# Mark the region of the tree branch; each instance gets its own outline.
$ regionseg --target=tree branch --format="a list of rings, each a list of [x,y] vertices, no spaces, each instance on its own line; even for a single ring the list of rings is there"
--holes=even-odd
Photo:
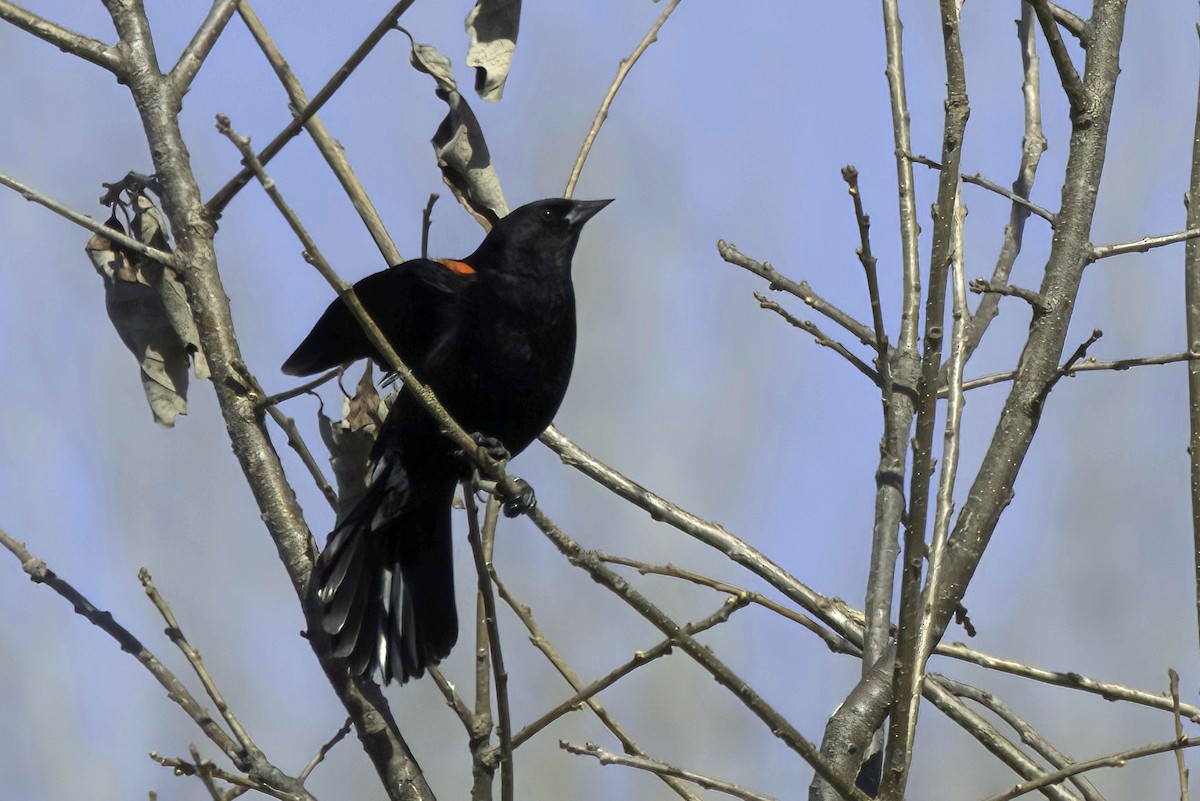
[[[404,259],[362,184],[350,164],[340,143],[334,139],[318,116],[314,112],[303,125],[351,201],[388,266],[401,264]],[[310,103],[301,85],[248,0],[239,0],[238,12],[276,74],[288,95],[293,113],[300,114],[305,113]]]
[[[186,94],[200,69],[221,35],[241,0],[215,0],[208,14],[170,72],[169,78],[173,82],[180,97]]]
[[[64,51],[104,68],[121,79],[125,75],[126,64],[118,48],[108,45],[103,42],[74,32],[47,20],[8,0],[0,0],[0,19],[5,21],[55,46]]]
[[[812,308],[843,327],[863,344],[872,348],[876,347],[874,336],[870,328],[815,293],[806,281],[796,282],[783,276],[768,262],[758,262],[742,254],[733,244],[718,239],[717,248],[722,259],[729,263],[742,268],[768,281],[770,290],[782,290],[800,299]]]
[[[629,757],[608,752],[590,741],[581,747],[561,739],[558,746],[569,753],[593,757],[599,761],[601,765],[615,764],[646,771],[662,776],[668,776],[687,780],[703,788],[717,791],[748,801],[777,801],[772,797],[761,794],[729,782],[695,773],[661,761],[642,757]]]
[[[642,40],[635,48],[629,57],[621,61],[615,77],[599,108],[585,139],[573,167],[563,195],[566,199],[572,196],[587,157],[601,127],[607,118],[610,107],[618,91],[631,69],[648,47],[655,42],[659,31],[682,0],[670,0]]]

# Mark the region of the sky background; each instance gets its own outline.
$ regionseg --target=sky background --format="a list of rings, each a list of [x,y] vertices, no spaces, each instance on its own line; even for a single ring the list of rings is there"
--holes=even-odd
[[[722,237],[868,321],[855,220],[839,169],[855,163],[871,223],[889,332],[895,337],[900,285],[893,148],[879,4],[764,1],[748,4],[683,2],[620,90],[575,195],[617,200],[585,230],[575,263],[581,333],[573,385],[555,422],[582,446],[666,498],[724,525],[819,591],[862,605],[881,424],[876,390],[845,362],[755,303],[764,282],[720,260],[714,242]],[[0,210],[0,526],[127,627],[200,693],[135,577],[146,566],[245,726],[277,766],[296,774],[345,719],[304,640],[298,604],[234,459],[210,387],[194,382],[189,413],[170,431],[152,423],[133,360],[109,325],[99,280],[82,250],[89,234],[5,190]],[[1185,367],[1177,365],[1081,376],[1057,385],[1009,506],[967,596],[980,650],[1159,691],[1177,668],[1185,700],[1200,694],[1189,512]],[[191,741],[217,754],[148,674],[52,592],[30,584],[13,558],[0,559],[0,798],[201,799],[203,787],[155,765],[146,752],[184,756]],[[483,127],[510,206],[561,193],[581,142],[616,69],[661,10],[661,4],[528,2],[503,102],[468,97]],[[1196,5],[1184,0],[1130,3],[1115,112],[1092,241],[1105,243],[1182,230],[1197,88]],[[108,73],[0,24],[0,170],[100,219],[101,183],[152,167],[133,101]],[[407,39],[391,34],[322,111],[406,257],[418,255],[422,207],[437,191],[430,252],[455,258],[473,250],[482,232],[442,185],[428,141],[446,112],[429,79],[407,65]],[[676,654],[636,673],[601,699],[650,754],[787,799],[805,794],[812,771],[693,663]],[[259,187],[250,185],[227,207],[215,245],[245,359],[269,392],[293,386],[277,369],[332,297]],[[527,520],[502,523],[495,565],[582,676],[597,677],[660,639],[651,627],[565,562]],[[1183,351],[1182,245],[1103,261],[1087,269],[1067,350],[1101,327],[1097,359]],[[702,638],[812,740],[858,677],[858,662],[830,654],[813,635],[755,608]],[[236,17],[186,96],[181,124],[205,198],[238,169],[238,153],[212,126],[218,112],[261,147],[290,119],[284,90]],[[746,572],[612,496],[536,444],[514,464],[555,520],[588,547],[687,567],[772,593]],[[962,167],[1008,185],[1017,171],[1022,125],[1016,1],[966,4],[962,32],[971,107]],[[1171,716],[934,659],[930,668],[993,690],[1078,760],[1174,735]],[[588,712],[573,712],[517,752],[518,792],[540,798],[674,798],[656,778],[560,752],[559,738],[620,748]],[[302,134],[268,168],[339,273],[355,280],[385,265],[313,144]],[[256,8],[309,95],[315,94],[391,3],[261,2]],[[910,795],[980,798],[1008,787],[1014,776],[949,721],[924,709]],[[466,797],[471,767],[463,730],[428,679],[386,694],[438,797]],[[902,2],[914,150],[939,156],[945,79],[936,4]],[[507,611],[501,615],[517,727],[570,694]],[[1046,138],[1033,200],[1057,209],[1069,130],[1063,95],[1042,42]],[[403,16],[404,26],[451,58],[464,91],[472,84],[461,21],[472,4],[422,1]],[[967,186],[966,275],[991,275],[1010,207],[1002,198]],[[338,746],[308,783],[318,798],[385,798],[368,760],[350,740]],[[957,499],[961,505],[1009,388],[1002,384],[968,393]],[[1008,299],[966,372],[969,378],[1013,368],[1028,326],[1028,307]],[[1178,791],[1169,754],[1092,776],[1109,798],[1164,797]],[[203,17],[205,4],[149,3],[160,61],[169,67]],[[712,592],[630,573],[629,578],[681,622],[708,616],[723,600]],[[271,431],[314,533],[323,542],[333,515],[276,428]],[[112,42],[112,26],[100,3],[27,3],[77,31]],[[1036,288],[1049,248],[1049,227],[1031,218],[1013,282]],[[923,258],[927,261],[936,175],[917,167]],[[472,650],[464,640],[443,667],[454,683],[469,688]],[[286,404],[316,449],[315,399]],[[460,615],[473,608],[469,554],[458,548]],[[794,297],[774,297],[796,315],[813,317]]]

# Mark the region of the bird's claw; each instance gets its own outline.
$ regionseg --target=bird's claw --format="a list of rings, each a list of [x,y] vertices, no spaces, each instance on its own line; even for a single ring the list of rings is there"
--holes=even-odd
[[[519,489],[514,497],[503,498],[502,511],[507,518],[514,518],[526,514],[533,510],[537,504],[535,492],[531,485],[522,479],[516,477],[514,480]]]
[[[470,435],[475,444],[484,450],[491,459],[498,462],[507,462],[510,457],[510,453],[499,439],[477,432]]]

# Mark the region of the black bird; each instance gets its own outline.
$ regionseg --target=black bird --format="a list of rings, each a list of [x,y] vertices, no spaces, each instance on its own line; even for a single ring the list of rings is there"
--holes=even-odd
[[[474,253],[460,260],[411,260],[360,280],[354,288],[363,305],[418,380],[427,384],[458,423],[516,456],[550,424],[567,390],[575,352],[576,322],[571,263],[583,224],[612,201],[546,199],[522,206],[497,222]],[[450,511],[456,483],[470,476],[471,466],[410,391],[402,389],[382,426],[371,455],[373,466],[367,493],[332,531],[316,568],[317,593],[322,629],[332,637],[333,651],[355,675],[381,668],[384,680],[417,678],[451,652],[458,631],[453,585]],[[388,369],[343,302],[336,300],[282,367],[286,374],[303,376],[368,356]]]

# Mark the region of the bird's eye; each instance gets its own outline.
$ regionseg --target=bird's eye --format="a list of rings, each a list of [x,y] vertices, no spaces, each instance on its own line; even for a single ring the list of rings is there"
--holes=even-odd
[[[542,215],[544,219],[549,220],[554,218],[554,213],[551,208],[547,208],[542,210]]]

